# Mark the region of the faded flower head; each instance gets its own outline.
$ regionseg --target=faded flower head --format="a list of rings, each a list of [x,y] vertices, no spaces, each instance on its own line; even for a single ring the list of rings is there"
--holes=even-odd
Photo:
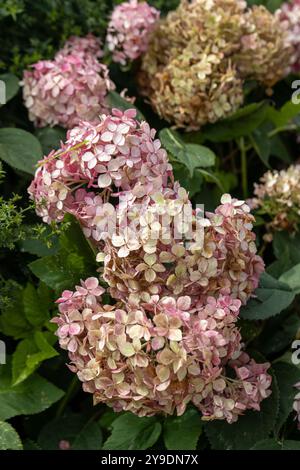
[[[269,87],[284,76],[283,64],[287,64],[289,59],[289,50],[284,41],[285,32],[276,18],[263,7],[248,9],[245,1],[233,0],[182,0],[178,8],[160,21],[152,35],[147,51],[143,57],[138,79],[141,92],[150,99],[152,105],[160,116],[179,127],[189,130],[197,129],[209,122],[214,122],[231,114],[239,108],[243,102],[243,82],[245,78],[254,78]]]
[[[203,420],[225,419],[231,424],[247,409],[260,410],[260,402],[270,394],[271,376],[266,372],[270,364],[257,364],[241,351],[240,334],[236,324],[241,302],[228,296],[208,297],[206,305],[191,308],[191,300],[188,296],[178,297],[177,301],[172,297],[152,297],[147,304],[118,303],[113,306],[102,304],[98,293],[84,292],[81,286],[74,292],[66,291],[59,301],[60,315],[52,320],[58,324],[57,333],[61,347],[68,350],[70,361],[69,367],[83,383],[83,389],[93,394],[95,404],[105,403],[116,411],[130,411],[140,416],[150,416],[158,413],[183,415],[188,403],[193,403],[203,413]],[[97,290],[97,280],[91,278],[84,283],[92,283]],[[226,375],[226,366],[232,369],[231,378]]]
[[[149,6],[147,2],[140,3],[136,0],[129,0],[131,1],[122,3],[114,8],[108,27],[108,31],[106,39],[109,50],[112,52],[113,60],[124,65],[128,62],[136,59],[147,50],[149,38],[159,17],[160,12],[153,7]]]
[[[287,29],[287,40],[292,49],[291,66],[291,71],[298,73],[300,70],[300,0],[292,0],[283,3],[280,8],[276,13],[281,23],[283,28]]]
[[[94,403],[105,403],[117,411],[127,410],[144,417],[158,413],[182,415],[190,401],[198,408],[206,420],[223,419],[233,423],[247,409],[260,410],[260,402],[270,394],[271,378],[267,372],[269,364],[257,364],[243,352],[240,333],[236,323],[241,305],[247,301],[258,284],[259,276],[264,268],[262,259],[256,255],[255,236],[252,230],[253,217],[246,204],[225,194],[215,212],[204,214],[199,208],[193,209],[187,192],[178,183],[174,183],[171,167],[155,133],[146,122],[136,122],[134,110],[113,110],[111,115],[103,115],[98,125],[84,122],[68,132],[67,140],[59,151],[51,153],[41,161],[29,191],[36,204],[37,212],[47,222],[62,219],[65,213],[71,213],[78,219],[86,236],[99,252],[97,261],[103,261],[100,271],[108,286],[107,290],[115,304],[106,306],[102,301],[103,289],[95,277],[88,278],[72,291],[64,291],[58,300],[59,314],[53,321],[58,325],[57,333],[61,347],[68,351],[71,370],[82,380],[84,390],[93,394]],[[117,230],[111,231],[110,225],[117,214],[118,218]]]
[[[270,220],[266,226],[271,230],[287,230],[292,232],[296,231],[300,220],[300,165],[291,165],[288,169],[279,171],[275,170],[265,173],[258,184],[255,184],[255,188],[254,193],[256,197],[252,201],[252,207],[258,209],[259,214],[268,216]]]
[[[278,17],[278,14],[271,14],[265,7],[255,5],[246,12],[246,21],[251,24],[251,28],[241,39],[241,49],[235,59],[240,73],[245,78],[257,80],[269,89],[277,82],[289,73],[289,66],[291,62],[291,49],[288,37],[287,29]]]
[[[52,126],[59,125],[66,128],[71,128],[78,124],[80,120],[93,121],[97,120],[99,115],[107,110],[106,96],[109,91],[115,88],[110,79],[107,66],[98,62],[98,58],[102,54],[98,40],[91,35],[86,38],[71,38],[66,44],[63,49],[56,54],[54,60],[40,61],[32,65],[31,69],[24,71],[23,82],[23,94],[25,105],[28,109],[30,118],[36,126],[41,127],[48,125]]]

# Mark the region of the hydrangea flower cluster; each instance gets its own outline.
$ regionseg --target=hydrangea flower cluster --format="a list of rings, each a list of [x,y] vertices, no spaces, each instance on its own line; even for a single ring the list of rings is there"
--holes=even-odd
[[[175,184],[174,188],[150,195],[143,206],[139,204],[135,211],[135,205],[130,205],[128,213],[131,220],[137,217],[138,221],[135,225],[138,231],[130,231],[129,220],[125,225],[128,229],[119,235],[107,236],[104,248],[104,278],[110,287],[109,291],[114,298],[129,299],[133,302],[149,301],[151,295],[168,296],[189,295],[193,306],[206,301],[207,296],[219,294],[228,295],[246,302],[258,285],[259,277],[264,268],[261,258],[256,255],[255,236],[252,230],[253,217],[249,212],[249,207],[241,201],[232,200],[228,194],[222,197],[221,204],[214,213],[206,213],[206,217],[197,218],[197,214],[193,212],[188,196],[184,189]],[[168,220],[170,230],[166,230],[162,223],[164,218]]]
[[[66,141],[58,151],[52,151],[49,155],[39,162],[35,177],[29,188],[29,193],[35,201],[37,213],[47,224],[53,220],[62,220],[66,212],[74,214],[90,229],[97,231],[96,216],[100,223],[101,216],[99,209],[103,208],[109,210],[109,206],[102,203],[107,203],[111,195],[137,200],[167,185],[169,179],[172,175],[172,169],[167,157],[166,151],[162,149],[160,141],[155,138],[155,133],[146,122],[140,123],[134,119],[136,111],[132,109],[123,112],[114,108],[111,115],[102,115],[98,123],[81,122],[79,126],[68,131]],[[93,232],[93,238],[97,239],[96,232]],[[116,189],[112,195],[112,187]]]
[[[149,38],[160,15],[159,11],[153,7],[149,6],[147,2],[140,3],[136,0],[129,0],[131,1],[122,3],[114,8],[108,27],[108,31],[106,39],[108,48],[112,53],[114,61],[124,65],[128,62],[136,59],[147,50]]]
[[[190,401],[202,412],[204,420],[225,419],[231,424],[247,409],[259,410],[259,402],[270,394],[271,377],[267,374],[268,364],[257,364],[246,354],[240,351],[240,334],[236,322],[241,302],[228,296],[209,297],[205,304],[192,309],[190,296],[166,297],[153,296],[147,304],[118,303],[113,306],[101,303],[101,289],[96,278],[89,278],[73,292],[65,291],[58,300],[60,315],[52,320],[58,324],[57,332],[61,347],[68,350],[71,363],[69,367],[83,383],[83,389],[93,394],[95,404],[104,402],[116,411],[127,410],[142,416],[150,416],[160,412],[181,415]],[[226,375],[225,364],[233,371],[230,377]]]
[[[300,70],[300,0],[292,0],[282,4],[280,8],[276,13],[282,23],[286,29],[288,33],[287,39],[292,47],[291,71],[298,73]]]
[[[252,207],[258,209],[259,214],[266,215],[271,219],[267,226],[270,230],[287,230],[291,232],[296,231],[300,220],[300,165],[292,165],[286,170],[277,171],[277,170],[266,172],[261,179],[259,184],[255,184],[255,188],[254,193],[256,197],[251,201]]]
[[[30,70],[24,71],[23,82],[23,94],[25,105],[28,109],[30,119],[38,127],[59,125],[66,128],[71,128],[78,124],[80,120],[95,121],[99,115],[107,110],[106,96],[109,90],[114,89],[114,84],[110,81],[108,67],[98,61],[102,54],[100,41],[91,34],[84,38],[72,37],[56,55],[54,60],[43,60],[32,65]]]
[[[59,314],[53,321],[58,325],[57,333],[61,347],[68,351],[71,369],[83,383],[83,389],[93,394],[95,403],[104,402],[118,411],[127,410],[142,416],[150,416],[157,413],[182,414],[188,403],[193,403],[202,413],[204,419],[225,419],[231,424],[247,409],[260,410],[260,402],[270,394],[271,376],[266,372],[270,364],[258,364],[242,351],[242,340],[236,323],[241,305],[253,294],[264,266],[256,251],[252,229],[253,217],[245,203],[224,195],[215,213],[204,213],[199,209],[193,209],[185,190],[173,181],[172,169],[155,133],[146,122],[136,122],[134,110],[113,110],[112,115],[103,115],[99,124],[83,123],[68,132],[67,141],[59,151],[51,153],[41,161],[29,191],[36,204],[37,212],[46,222],[61,220],[66,212],[73,214],[79,221],[85,234],[99,252],[97,259],[103,261],[102,274],[115,305],[105,304],[102,299],[103,290],[97,278],[88,278],[72,291],[64,291],[58,300]],[[115,216],[118,229],[109,230]]]
[[[67,40],[62,48],[56,53],[55,58],[65,57],[71,54],[81,57],[86,60],[90,59],[92,57],[99,59],[103,57],[103,52],[100,39],[96,37],[91,33],[84,37],[72,36]]]
[[[231,114],[243,103],[243,87],[244,79],[249,78],[257,80],[269,88],[286,74],[290,56],[289,46],[286,42],[286,31],[277,17],[261,6],[247,9],[247,3],[241,0],[182,0],[177,10],[171,12],[159,22],[151,38],[147,51],[143,56],[138,79],[141,92],[149,98],[153,107],[160,116],[179,127],[195,131],[208,122],[214,122]]]
[[[296,413],[296,418],[298,421],[298,428],[300,431],[300,382],[299,382],[295,384],[295,388],[299,391],[298,392],[295,397],[295,402],[294,400],[293,408]]]
[[[272,93],[271,87],[290,72],[291,56],[292,50],[287,26],[280,21],[277,13],[272,14],[263,6],[255,5],[245,13],[246,22],[248,23],[248,32],[241,37],[241,48],[234,58],[236,64],[239,72],[244,78],[257,80],[266,87],[268,93]]]

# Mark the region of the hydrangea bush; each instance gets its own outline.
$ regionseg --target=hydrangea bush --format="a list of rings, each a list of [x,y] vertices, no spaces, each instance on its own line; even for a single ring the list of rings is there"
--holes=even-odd
[[[300,450],[300,353],[300,327],[299,142],[300,120],[297,32],[300,26],[299,1],[179,0],[80,2],[73,0],[37,2],[13,0],[0,9],[0,161],[0,449],[168,450]]]

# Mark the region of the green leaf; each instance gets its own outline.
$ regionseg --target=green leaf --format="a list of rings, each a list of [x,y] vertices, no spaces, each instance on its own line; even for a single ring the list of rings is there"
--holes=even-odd
[[[265,165],[270,168],[269,162],[269,158],[271,154],[271,139],[267,136],[270,129],[269,123],[264,123],[260,127],[254,130],[249,136],[251,142],[253,147],[260,158]]]
[[[93,422],[86,424],[80,431],[75,438],[72,447],[73,450],[100,450],[102,445],[102,434],[100,424]]]
[[[296,336],[297,332],[300,327],[300,317],[295,313],[286,315],[286,311],[271,318],[265,323],[263,331],[258,340],[256,347],[263,355],[270,355],[277,354],[290,346],[293,340]]]
[[[0,131],[0,158],[15,169],[22,171],[29,174],[34,174],[36,163],[43,157],[42,149],[38,139],[28,132],[21,129],[11,128],[2,128]]]
[[[85,416],[81,415],[72,414],[54,420],[46,424],[42,429],[38,438],[38,445],[44,450],[58,450],[60,441],[67,441],[70,445],[70,450],[100,450],[102,445],[102,433],[100,425],[95,422],[89,422]]]
[[[162,144],[167,150],[168,152],[172,154],[175,160],[186,166],[189,171],[191,177],[193,176],[196,168],[205,168],[213,166],[215,163],[215,154],[208,148],[201,145],[185,143],[181,138],[179,133],[168,128],[160,130],[159,136],[161,140]]]
[[[292,159],[288,149],[287,148],[281,137],[277,134],[275,134],[270,138],[270,144],[271,146],[270,153],[273,157],[274,156],[287,163],[291,163]]]
[[[51,317],[49,315],[47,302],[44,302],[44,299],[39,296],[38,292],[32,284],[28,283],[23,292],[23,300],[25,316],[29,323],[35,327],[40,327],[44,325],[47,320]]]
[[[267,272],[274,277],[279,278],[283,272],[284,273],[289,270],[296,265],[300,263],[300,235],[291,236],[287,233],[283,232],[275,232],[273,238],[273,245],[274,255],[276,256],[277,260],[267,267]]]
[[[56,127],[54,128],[48,127],[44,127],[46,128],[39,129],[35,131],[36,136],[40,142],[42,147],[43,153],[44,155],[48,155],[52,150],[56,150],[60,148],[61,141],[65,141],[66,137],[66,133],[64,129]]]
[[[266,268],[266,272],[273,277],[277,279],[281,276],[282,273],[288,271],[290,266],[290,262],[288,258],[283,256],[278,260],[276,260],[272,263]]]
[[[1,421],[0,422],[0,450],[22,450],[23,448],[21,440],[18,434],[12,426],[8,423]]]
[[[279,277],[279,281],[280,281],[287,284],[295,293],[296,294],[300,293],[300,263],[285,272]]]
[[[120,413],[118,413],[114,412],[111,408],[107,408],[103,413],[100,418],[98,422],[103,429],[110,429],[111,427],[112,422],[118,417],[120,416]]]
[[[59,239],[59,249],[57,254],[38,259],[28,265],[30,270],[42,281],[57,292],[65,289],[72,288],[82,279],[95,274],[96,268],[95,255],[83,234],[77,222],[72,219],[70,225],[66,231],[62,233]]]
[[[38,349],[33,340],[31,339],[24,339],[18,343],[17,347],[12,357],[12,384],[14,386],[23,381],[30,375],[34,372],[34,368],[29,368],[26,364],[28,358],[37,353]]]
[[[251,299],[246,306],[242,307],[240,314],[243,319],[260,320],[269,318],[279,313],[290,305],[294,298],[295,294],[288,285],[275,279],[267,273],[261,275],[259,288],[255,292],[256,298]]]
[[[104,444],[103,449],[110,450],[144,450],[153,446],[158,439],[161,433],[161,424],[157,421],[155,417],[139,417],[131,413],[125,413],[112,422],[112,434],[106,441]]]
[[[63,263],[61,255],[53,255],[55,256],[50,256],[39,259],[29,264],[29,267],[33,274],[47,285],[57,291],[61,291],[70,287],[74,287],[78,278],[78,276]],[[81,272],[84,278],[84,265],[83,261],[79,256],[77,266],[77,270]],[[66,261],[68,261],[68,266],[70,263],[70,261],[67,257]]]
[[[11,385],[11,374],[9,364],[0,366],[0,420],[6,420],[17,415],[29,415],[39,413],[43,411],[59,400],[64,395],[63,391],[42,377],[37,374],[33,374],[30,378],[18,385],[14,386]]]
[[[272,366],[276,376],[277,382],[279,389],[279,411],[275,427],[275,431],[278,436],[281,428],[287,419],[289,415],[292,411],[296,393],[294,386],[299,380],[299,370],[295,365],[281,362],[277,362]]]
[[[254,446],[257,442],[267,438],[274,427],[276,421],[278,410],[278,389],[275,378],[273,378],[272,385],[272,394],[261,402],[261,411],[247,411],[244,415],[239,417],[237,422],[230,424],[223,421],[216,421],[206,424],[205,431],[213,449],[218,450],[248,450]]]
[[[163,427],[163,436],[166,448],[169,450],[196,450],[197,443],[202,431],[202,421],[199,412],[193,408],[186,411],[181,417],[170,417],[166,418]]]
[[[108,96],[108,102],[111,108],[115,108],[120,109],[124,111],[128,109],[136,109],[137,112],[136,119],[140,121],[144,121],[146,119],[145,118],[141,112],[134,105],[123,98],[116,92],[114,91],[110,91],[107,96]]]
[[[26,252],[34,255],[38,257],[41,257],[55,254],[57,252],[58,248],[58,243],[56,239],[54,238],[52,242],[52,246],[49,248],[43,241],[35,239],[26,239],[22,241],[19,244],[21,253],[22,252]]]
[[[21,341],[18,345],[12,357],[12,384],[15,386],[27,379],[40,365],[43,361],[54,357],[58,355],[58,353],[48,341],[49,333],[45,333],[38,331],[36,331],[33,338],[28,338]]]
[[[282,256],[287,257],[291,263],[290,268],[296,264],[300,263],[300,235],[298,234],[294,236],[290,236],[288,233],[284,232],[274,232],[273,245],[274,253],[277,259],[281,259]]]
[[[16,285],[11,293],[12,301],[7,307],[3,308],[2,313],[0,317],[0,331],[6,335],[6,336],[10,336],[16,339],[24,338],[25,337],[32,333],[32,328],[31,324],[27,321],[24,310],[23,299],[23,290],[22,286]]]
[[[192,197],[201,190],[203,180],[202,176],[197,169],[191,178],[189,170],[176,162],[174,162],[173,166],[173,170],[175,181],[179,181],[180,185],[188,191],[190,199]]]
[[[289,124],[293,119],[299,115],[300,111],[300,104],[295,104],[291,101],[288,101],[282,106],[280,110],[275,110],[274,108],[270,108],[268,112],[268,116],[276,127],[277,128],[283,128]]]
[[[285,440],[282,442],[276,441],[272,439],[267,439],[259,442],[253,446],[250,450],[300,450],[300,441],[290,440]]]
[[[202,140],[209,140],[213,142],[224,142],[236,139],[250,134],[261,125],[266,118],[269,105],[267,101],[265,101],[258,103],[253,103],[242,108],[241,108],[234,114],[228,118],[206,126],[198,133]]]
[[[6,103],[10,100],[17,94],[20,87],[19,84],[19,80],[14,74],[10,73],[6,73],[4,74],[0,74],[0,81],[3,81],[5,85],[5,99]]]
[[[163,128],[159,133],[159,137],[163,146],[167,149],[167,151],[173,155],[175,157],[176,157],[178,153],[184,151],[185,143],[181,138],[180,134],[176,131],[173,130],[169,128]]]
[[[195,144],[185,144],[185,149],[178,154],[178,160],[189,169],[190,174],[192,177],[196,168],[205,168],[213,166],[215,163],[215,154],[207,147],[201,145]]]

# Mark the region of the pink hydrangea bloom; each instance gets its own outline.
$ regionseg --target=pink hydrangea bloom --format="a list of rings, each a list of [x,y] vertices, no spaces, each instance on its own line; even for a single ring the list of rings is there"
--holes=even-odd
[[[108,27],[108,32],[106,40],[110,51],[112,51],[114,61],[125,65],[127,61],[131,61],[137,59],[141,54],[147,50],[148,43],[150,35],[154,28],[156,22],[159,18],[160,12],[153,7],[150,6],[145,2],[138,3],[137,0],[130,0],[129,2],[125,2],[115,7],[112,14]]]
[[[81,57],[85,59],[89,59],[92,57],[99,59],[103,56],[102,44],[100,39],[96,37],[92,34],[88,34],[87,36],[83,37],[73,36],[68,39],[65,43],[63,47],[56,53],[55,57],[56,59],[67,56],[71,54],[74,54]]]
[[[296,413],[296,418],[298,421],[298,428],[300,431],[300,382],[299,382],[295,384],[295,388],[299,391],[298,392],[295,397],[295,402],[294,400],[293,408]]]
[[[142,416],[150,416],[156,413],[174,414],[175,410],[179,416],[184,412],[188,403],[192,402],[203,413],[203,419],[225,419],[231,424],[247,409],[260,410],[260,402],[270,394],[271,378],[267,372],[269,364],[257,364],[241,351],[241,338],[236,323],[241,302],[226,296],[207,299],[207,305],[191,309],[191,299],[187,296],[177,298],[152,298],[148,304],[133,305],[129,303],[118,303],[114,306],[102,304],[99,300],[91,304],[87,295],[76,296],[76,292],[65,296],[66,300],[59,299],[60,314],[53,321],[59,324],[57,333],[61,347],[68,350],[71,370],[76,373],[83,384],[83,390],[94,394],[94,404],[104,402],[116,411],[127,410]],[[233,369],[232,379],[226,376],[225,366]]]
[[[100,253],[102,276],[108,285],[108,292],[115,301],[115,305],[104,305],[101,298],[104,291],[97,278],[88,278],[72,291],[64,291],[58,300],[59,314],[53,321],[58,325],[57,333],[61,347],[68,351],[71,369],[83,383],[83,389],[93,394],[95,403],[104,402],[116,411],[127,410],[142,416],[150,416],[156,413],[182,414],[189,402],[197,406],[205,419],[225,419],[231,424],[247,409],[259,410],[261,400],[269,396],[271,379],[267,372],[269,364],[257,364],[243,352],[240,333],[236,323],[241,305],[247,301],[257,286],[260,274],[264,268],[263,261],[256,253],[255,236],[252,230],[253,217],[247,204],[225,194],[214,213],[203,213],[201,208],[193,209],[187,192],[174,179],[166,152],[147,123],[135,121],[135,110],[113,110],[111,115],[103,115],[98,123],[83,122],[67,133],[67,140],[58,152],[52,152],[40,162],[29,192],[36,205],[37,213],[47,222],[61,220],[66,212],[73,214],[82,226],[85,235]],[[227,367],[232,369],[233,377],[227,375]],[[111,230],[115,218],[118,224]]]
[[[30,118],[36,126],[41,127],[48,125],[52,126],[59,125],[66,128],[71,128],[78,124],[80,120],[93,121],[97,120],[100,114],[107,111],[106,96],[109,90],[114,89],[114,85],[110,79],[107,66],[98,62],[97,58],[101,55],[101,50],[96,38],[89,36],[85,38],[71,38],[62,50],[57,53],[54,60],[40,61],[32,65],[30,70],[24,71],[23,82],[23,94],[25,105],[28,109]]]
[[[300,0],[292,0],[286,2],[282,4],[280,8],[276,13],[276,14],[280,19],[283,25],[287,32],[287,40],[288,44],[292,47],[293,53],[291,60],[291,71],[298,73],[300,70]]]
[[[113,109],[111,115],[103,115],[98,123],[94,124],[82,122],[76,127],[68,132],[66,143],[56,152],[52,152],[40,162],[33,181],[28,189],[29,193],[36,204],[37,213],[48,223],[52,220],[61,220],[66,212],[77,214],[87,228],[97,230],[97,222],[95,218],[98,206],[102,210],[102,204],[108,202],[109,196],[122,196],[124,199],[130,195],[134,200],[141,198],[154,191],[159,191],[161,187],[167,184],[172,173],[171,166],[168,162],[166,150],[162,149],[160,141],[155,138],[155,131],[145,122],[140,123],[134,119],[136,113],[134,109],[123,112]],[[97,190],[97,194],[93,192],[86,193],[87,189]]]

